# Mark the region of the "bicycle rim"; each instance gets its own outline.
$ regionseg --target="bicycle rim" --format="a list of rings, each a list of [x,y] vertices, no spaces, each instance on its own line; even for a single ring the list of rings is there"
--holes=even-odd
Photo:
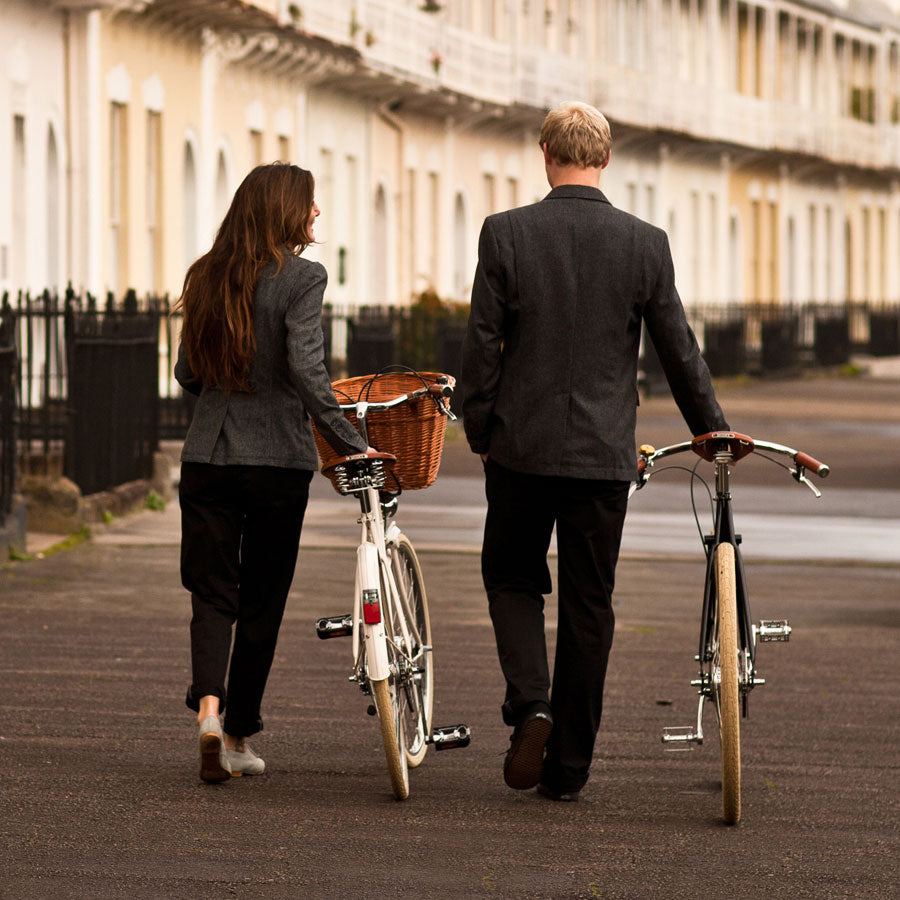
[[[721,745],[722,766],[723,817],[726,824],[737,824],[741,815],[741,787],[739,674],[737,638],[737,612],[734,547],[727,542],[717,546],[715,558],[717,609],[716,645],[713,658],[713,671],[719,673],[719,678],[712,680],[714,684]]]
[[[413,546],[404,535],[391,549],[393,573],[399,596],[399,608],[396,613],[405,617],[410,637],[409,658],[400,689],[400,716],[403,748],[409,767],[417,767],[423,760],[427,750],[427,737],[431,734],[434,688],[434,673],[431,646],[431,629],[426,595],[420,567]],[[398,635],[402,632],[398,624],[394,631]]]

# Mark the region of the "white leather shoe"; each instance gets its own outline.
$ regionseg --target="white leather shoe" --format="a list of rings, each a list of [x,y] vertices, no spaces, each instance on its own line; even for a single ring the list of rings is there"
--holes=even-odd
[[[199,728],[200,756],[200,778],[204,781],[210,783],[218,783],[229,779],[232,773],[227,756],[222,728],[218,716],[210,715],[204,719]]]
[[[243,775],[261,775],[265,770],[265,762],[245,742],[243,751],[233,750],[226,750],[226,755],[232,776],[237,777]]]

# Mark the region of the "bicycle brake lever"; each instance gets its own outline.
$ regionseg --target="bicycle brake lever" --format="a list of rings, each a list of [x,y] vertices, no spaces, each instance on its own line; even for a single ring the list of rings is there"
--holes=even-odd
[[[821,493],[805,476],[803,467],[798,467],[798,468],[790,470],[792,475],[797,482],[804,484],[811,490],[817,500],[822,497]]]

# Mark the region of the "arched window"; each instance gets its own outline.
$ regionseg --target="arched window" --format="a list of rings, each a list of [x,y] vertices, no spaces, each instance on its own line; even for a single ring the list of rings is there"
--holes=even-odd
[[[52,291],[58,290],[60,275],[60,187],[58,149],[54,130],[51,124],[48,129],[47,141],[46,180],[46,248],[47,258],[46,273],[47,287]]]
[[[388,217],[386,192],[383,185],[379,185],[376,191],[374,209],[374,232],[373,251],[374,255],[373,300],[384,303],[388,298]]]
[[[197,183],[196,168],[193,149],[190,142],[186,142],[184,147],[182,200],[183,210],[183,237],[184,267],[185,269],[197,258]]]
[[[455,197],[454,208],[453,233],[453,289],[455,297],[462,300],[466,284],[468,283],[466,242],[467,232],[467,219],[465,199],[462,193],[458,192]]]

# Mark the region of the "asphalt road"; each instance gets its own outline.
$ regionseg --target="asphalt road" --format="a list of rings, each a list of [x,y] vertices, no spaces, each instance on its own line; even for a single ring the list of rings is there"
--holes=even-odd
[[[313,635],[316,616],[345,612],[352,589],[353,547],[303,547],[266,701],[266,728],[253,744],[268,762],[268,774],[211,787],[198,782],[194,726],[181,700],[189,676],[188,601],[178,581],[177,512],[171,509],[118,521],[89,544],[0,568],[0,674],[5,686],[0,703],[0,898],[379,898],[383,897],[640,898],[699,896],[714,898],[881,898],[898,895],[898,650],[900,567],[892,564],[747,560],[754,616],[791,619],[791,643],[762,645],[758,664],[768,683],[754,692],[743,731],[744,816],[736,829],[720,825],[718,746],[713,719],[706,715],[707,744],[688,753],[667,753],[659,740],[663,726],[691,724],[696,713],[693,664],[702,569],[696,559],[648,555],[622,559],[616,592],[617,632],[592,777],[579,804],[556,804],[504,786],[500,772],[508,734],[497,713],[503,691],[475,553],[422,552],[435,633],[437,724],[469,723],[474,733],[470,748],[430,755],[413,775],[410,800],[392,800],[375,720],[365,714],[366,699],[348,682],[349,646],[340,640],[323,643]],[[896,461],[897,444],[882,437],[847,450],[846,489],[862,488],[885,459]],[[897,408],[886,403],[875,422],[852,419],[862,400],[851,397],[840,420],[866,427],[896,419]],[[793,440],[775,427],[764,436],[816,452],[816,443]],[[653,431],[679,427],[664,408]],[[553,641],[553,597],[548,600],[549,636]]]

